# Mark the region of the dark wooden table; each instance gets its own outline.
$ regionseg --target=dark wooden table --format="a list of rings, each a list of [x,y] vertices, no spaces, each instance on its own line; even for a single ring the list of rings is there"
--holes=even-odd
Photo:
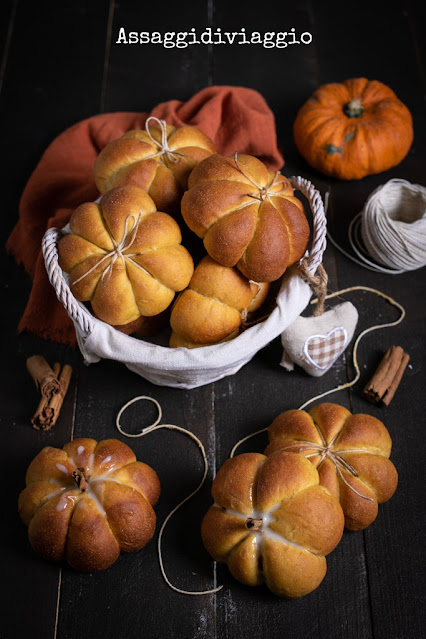
[[[377,520],[363,532],[347,533],[328,559],[328,574],[316,592],[298,600],[280,600],[264,588],[246,588],[232,579],[224,566],[215,567],[200,542],[200,522],[211,501],[209,493],[212,478],[238,439],[269,424],[279,412],[301,405],[308,398],[353,377],[350,349],[323,378],[311,378],[299,369],[289,374],[280,367],[281,347],[278,338],[234,376],[189,392],[155,386],[110,360],[86,368],[78,351],[15,331],[32,286],[24,270],[2,251],[2,408],[1,412],[2,540],[2,584],[0,637],[10,639],[25,637],[75,639],[156,637],[163,638],[228,637],[234,639],[261,636],[272,638],[419,639],[426,636],[422,574],[425,503],[425,269],[394,276],[372,273],[349,261],[329,246],[325,258],[330,290],[353,285],[372,286],[397,299],[408,312],[402,325],[367,336],[360,346],[361,381],[351,390],[329,397],[356,412],[368,412],[384,421],[393,439],[392,459],[399,472],[399,487],[394,497],[380,508]],[[3,244],[16,221],[20,194],[44,149],[65,127],[99,112],[151,110],[158,102],[174,98],[185,100],[209,83],[250,86],[263,94],[275,114],[279,142],[285,152],[285,175],[302,175],[312,180],[323,194],[330,192],[329,229],[347,249],[347,226],[374,188],[395,176],[426,184],[425,65],[424,13],[421,2],[346,2],[302,0],[296,3],[208,0],[179,3],[138,3],[128,0],[74,0],[70,2],[4,0],[1,4],[1,137],[3,144]],[[68,567],[51,565],[37,558],[29,546],[26,528],[17,516],[17,501],[29,462],[44,445],[61,446],[72,437],[119,438],[131,444],[138,456],[157,469],[164,490],[157,510],[158,522],[199,483],[203,467],[196,445],[179,433],[160,431],[142,439],[126,440],[115,430],[115,416],[124,402],[139,394],[148,394],[162,403],[164,420],[191,429],[205,443],[211,468],[203,490],[174,515],[164,534],[164,561],[170,580],[182,589],[201,590],[223,583],[224,589],[216,595],[193,597],[175,593],[161,578],[156,551],[156,538],[138,554],[122,556],[109,570],[96,574],[79,574]],[[292,126],[297,110],[319,84],[361,75],[390,85],[414,115],[415,141],[407,158],[396,169],[355,182],[341,183],[314,172],[298,155],[292,137]],[[311,31],[313,44],[280,49],[255,46],[196,46],[168,50],[159,45],[116,45],[118,30],[158,31],[202,30],[208,26],[225,30]],[[38,398],[24,365],[27,357],[35,353],[73,365],[75,373],[57,426],[46,434],[32,429],[29,422]],[[400,344],[411,356],[411,363],[389,408],[367,405],[361,390],[390,344]],[[360,315],[357,332],[373,324],[397,319],[397,310],[372,294],[360,292],[347,296],[357,307]],[[146,407],[137,406],[126,414],[126,427],[135,431],[152,420]],[[266,435],[257,437],[240,449],[263,451]]]

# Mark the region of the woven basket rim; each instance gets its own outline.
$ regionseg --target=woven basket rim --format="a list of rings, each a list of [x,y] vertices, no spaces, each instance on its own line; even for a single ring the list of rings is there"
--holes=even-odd
[[[199,368],[201,362],[205,362],[207,371],[208,358],[211,354],[220,352],[224,355],[227,365],[232,361],[232,351],[245,340],[252,339],[259,341],[253,348],[253,352],[249,359],[274,338],[265,341],[259,338],[259,334],[275,313],[282,313],[279,301],[286,283],[286,277],[293,276],[297,265],[289,268],[283,276],[276,304],[267,319],[247,329],[231,340],[212,345],[189,349],[182,347],[173,348],[152,343],[120,332],[112,326],[93,316],[88,308],[74,297],[69,287],[66,276],[59,266],[58,259],[57,243],[63,234],[63,229],[51,228],[45,232],[42,243],[42,250],[49,279],[59,300],[64,306],[75,326],[80,349],[84,346],[84,342],[95,332],[97,327],[107,327],[113,337],[115,333],[120,333],[120,339],[139,348],[143,347],[148,359],[150,354],[163,354],[168,362],[145,362],[146,366],[153,370],[173,370],[174,353],[181,353],[183,349],[190,352],[190,360],[185,368],[189,371],[195,367]],[[317,266],[322,262],[322,256],[326,246],[326,221],[323,202],[320,194],[311,182],[299,176],[294,176],[289,179],[295,189],[299,189],[308,200],[313,216],[313,237],[310,252],[305,256],[310,272],[315,273]],[[123,361],[117,353],[117,361]],[[209,370],[215,371],[214,367]]]

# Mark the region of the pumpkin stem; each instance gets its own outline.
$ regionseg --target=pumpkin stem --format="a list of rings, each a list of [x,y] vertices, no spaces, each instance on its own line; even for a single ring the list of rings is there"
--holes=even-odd
[[[343,110],[346,116],[350,118],[354,118],[361,117],[363,113],[364,109],[361,102],[361,98],[357,98],[352,100],[348,103],[344,105]]]
[[[81,492],[82,492],[86,491],[89,485],[88,480],[86,476],[84,468],[80,467],[78,467],[72,474],[75,481],[77,485]]]
[[[263,519],[261,518],[254,518],[248,517],[245,523],[245,527],[249,530],[253,532],[260,531],[262,530]]]

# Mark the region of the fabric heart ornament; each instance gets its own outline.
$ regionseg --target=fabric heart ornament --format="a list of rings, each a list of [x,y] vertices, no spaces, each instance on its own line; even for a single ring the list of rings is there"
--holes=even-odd
[[[358,319],[358,313],[354,305],[350,302],[346,302],[339,305],[317,317],[298,317],[282,334],[281,338],[284,351],[281,362],[281,366],[290,371],[294,369],[294,364],[300,365],[311,376],[321,376],[333,365],[352,339]]]

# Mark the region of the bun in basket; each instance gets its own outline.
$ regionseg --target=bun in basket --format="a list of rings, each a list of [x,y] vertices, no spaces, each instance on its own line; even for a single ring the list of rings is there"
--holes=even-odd
[[[172,302],[176,291],[182,291],[188,284],[193,272],[193,262],[189,253],[181,244],[181,233],[178,225],[172,217],[156,210],[154,202],[143,190],[132,186],[124,186],[112,190],[102,197],[99,204],[91,202],[80,205],[72,214],[70,222],[71,233],[64,236],[58,243],[59,264],[64,271],[70,274],[69,282],[72,293],[81,302],[90,302],[96,316],[111,325],[126,325],[142,316],[154,316],[165,310]]]
[[[156,518],[153,508],[160,496],[160,483],[154,470],[149,466],[137,460],[132,450],[119,440],[110,439],[99,442],[88,438],[80,438],[67,443],[63,449],[44,447],[31,463],[26,473],[26,487],[20,494],[18,507],[21,518],[28,527],[29,539],[33,550],[44,559],[55,561],[65,560],[77,570],[89,572],[105,569],[118,559],[120,551],[131,552],[139,550],[149,542],[155,532]]]
[[[326,555],[333,550],[340,540],[343,532],[344,520],[340,505],[327,489],[319,485],[318,473],[304,456],[286,452],[278,452],[268,457],[255,453],[242,454],[226,461],[217,474],[212,486],[212,496],[215,502],[204,517],[202,524],[202,539],[207,550],[215,560],[226,563],[233,576],[244,584],[253,586],[265,583],[270,590],[279,596],[298,597],[310,593],[320,584],[326,573]]]
[[[247,280],[237,269],[223,266],[214,261],[211,257],[205,256],[196,267],[188,288],[179,295],[172,308],[170,321],[172,329],[170,343],[172,347],[183,346],[190,348],[206,345],[211,345],[234,337],[238,334],[238,330],[255,299],[258,287]]]
[[[145,130],[131,130],[118,139],[109,143],[99,154],[94,165],[95,182],[102,195],[115,187],[125,185],[134,185],[146,190],[155,202],[158,209],[170,213],[178,213],[181,197],[187,186],[187,179],[193,168],[203,159],[215,152],[215,146],[208,136],[195,127],[188,126],[176,128],[156,118],[148,118]]]
[[[320,483],[339,499],[345,516],[345,524],[348,529],[355,530],[364,529],[374,521],[378,513],[378,504],[387,501],[395,492],[398,480],[397,470],[389,459],[391,451],[392,441],[386,428],[381,421],[367,414],[351,414],[345,407],[332,403],[323,403],[315,406],[308,412],[297,410],[285,411],[277,417],[268,429],[270,443],[264,453],[270,455],[279,450],[297,452],[308,457],[319,473]]]
[[[209,255],[220,264],[230,267],[236,266],[247,278],[259,282],[271,282],[281,277],[288,266],[292,265],[304,255],[309,241],[310,230],[302,203],[294,195],[290,181],[278,172],[270,172],[261,161],[249,155],[237,154],[233,157],[225,157],[215,154],[205,159],[193,170],[188,181],[188,189],[183,196],[181,206],[182,215],[188,227],[202,239]]]

